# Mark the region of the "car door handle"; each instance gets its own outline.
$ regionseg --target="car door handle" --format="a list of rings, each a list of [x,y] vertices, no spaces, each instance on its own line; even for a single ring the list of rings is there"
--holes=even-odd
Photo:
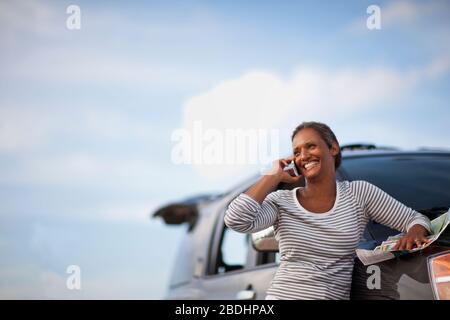
[[[248,289],[247,290],[243,290],[238,292],[236,296],[237,299],[240,300],[254,300],[256,297],[256,293],[254,290]]]

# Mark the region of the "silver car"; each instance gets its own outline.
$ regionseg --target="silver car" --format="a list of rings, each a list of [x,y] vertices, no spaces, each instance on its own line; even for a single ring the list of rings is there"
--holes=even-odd
[[[153,217],[160,217],[168,224],[188,224],[187,231],[179,249],[167,293],[167,299],[263,299],[278,266],[277,244],[270,229],[252,235],[237,233],[224,226],[223,218],[229,203],[241,193],[245,191],[258,180],[260,176],[254,176],[224,194],[199,196],[165,206],[155,212]],[[450,152],[423,150],[409,152],[392,149],[383,149],[370,145],[342,146],[343,161],[336,174],[338,180],[366,180],[378,186],[401,202],[426,215],[432,220],[450,208]],[[377,264],[381,271],[381,285],[374,289],[366,284],[372,273],[356,257],[353,275],[351,299],[450,299],[450,231],[446,230],[437,241],[427,248],[421,251]],[[372,249],[388,237],[399,232],[371,221],[367,225],[359,248]],[[279,184],[278,189],[290,189],[304,185],[303,181],[296,185]],[[431,267],[438,262],[445,267],[438,275]]]

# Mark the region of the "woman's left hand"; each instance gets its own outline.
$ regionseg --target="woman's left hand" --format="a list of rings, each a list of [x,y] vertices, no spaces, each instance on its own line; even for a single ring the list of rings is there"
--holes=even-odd
[[[425,244],[431,242],[426,237],[428,233],[427,229],[421,225],[417,224],[411,227],[406,235],[399,239],[396,245],[393,250],[410,250],[421,246]]]

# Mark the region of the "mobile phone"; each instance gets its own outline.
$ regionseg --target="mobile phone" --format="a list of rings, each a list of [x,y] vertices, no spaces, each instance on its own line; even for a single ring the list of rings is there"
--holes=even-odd
[[[284,167],[283,171],[287,171],[291,173],[292,176],[292,172],[295,177],[301,176],[300,175],[296,165],[294,161],[292,161],[285,167]]]

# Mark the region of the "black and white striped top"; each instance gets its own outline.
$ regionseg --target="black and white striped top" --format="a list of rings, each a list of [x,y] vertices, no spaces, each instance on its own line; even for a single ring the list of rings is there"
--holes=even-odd
[[[247,194],[242,193],[229,204],[224,220],[226,225],[237,232],[252,233],[274,226],[275,238],[279,241],[280,265],[266,293],[279,299],[349,299],[355,251],[369,219],[406,233],[413,224],[420,224],[430,230],[430,222],[428,218],[401,203],[371,183],[364,181],[336,181],[336,199],[333,208],[325,213],[312,213],[301,206],[296,196],[297,188],[293,190],[280,190],[270,193],[261,205]]]

